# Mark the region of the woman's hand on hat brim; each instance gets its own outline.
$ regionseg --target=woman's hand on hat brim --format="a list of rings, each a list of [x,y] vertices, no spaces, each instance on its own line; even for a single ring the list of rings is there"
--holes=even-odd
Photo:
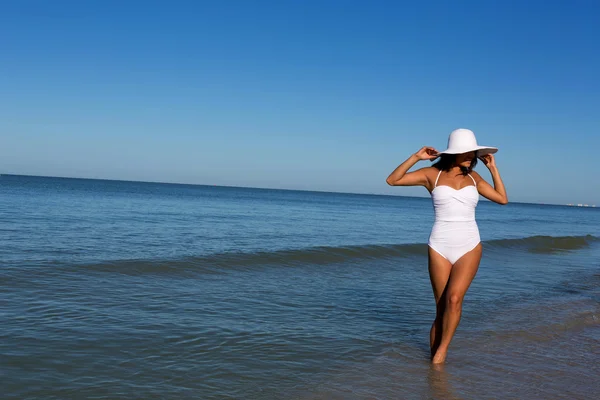
[[[495,158],[492,153],[489,153],[478,157],[484,164],[484,165],[490,169],[494,168],[496,167]]]
[[[415,153],[419,160],[433,160],[439,156],[438,151],[434,149],[436,148],[425,146]]]

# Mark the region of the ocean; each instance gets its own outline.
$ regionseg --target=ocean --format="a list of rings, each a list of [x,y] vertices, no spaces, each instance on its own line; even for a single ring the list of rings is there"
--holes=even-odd
[[[443,367],[432,367],[429,361],[429,331],[436,311],[428,274],[426,242],[434,219],[430,198],[410,197],[4,175],[0,176],[0,388],[5,399],[597,399],[600,384],[600,208],[510,203],[504,207],[481,199],[476,215],[483,243],[483,260],[464,300],[462,317]]]

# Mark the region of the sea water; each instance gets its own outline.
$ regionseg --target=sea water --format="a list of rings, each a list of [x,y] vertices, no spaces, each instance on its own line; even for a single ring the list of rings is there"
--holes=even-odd
[[[434,220],[431,199],[427,198],[20,176],[0,176],[0,387],[3,398],[34,399],[472,399],[594,399],[600,390],[600,209],[513,203],[503,206],[481,200],[476,211],[483,246],[483,259],[464,300],[462,317],[443,368],[432,367],[429,361],[429,330],[436,311],[427,269],[427,238]]]

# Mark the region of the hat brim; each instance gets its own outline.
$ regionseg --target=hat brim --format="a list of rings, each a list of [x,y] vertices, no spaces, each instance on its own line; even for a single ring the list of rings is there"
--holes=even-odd
[[[477,151],[477,156],[482,156],[488,154],[493,154],[497,152],[498,148],[494,147],[484,146],[478,146],[474,148],[464,149],[452,149],[450,148],[438,153],[437,154],[437,155],[448,154],[460,154],[467,153],[473,151]]]

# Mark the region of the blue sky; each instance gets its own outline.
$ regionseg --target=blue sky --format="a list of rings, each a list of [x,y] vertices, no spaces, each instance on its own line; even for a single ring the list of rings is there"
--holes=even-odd
[[[600,146],[600,53],[596,42],[600,35],[600,5],[592,1],[438,1],[424,2],[378,1],[59,1],[0,1],[0,173],[8,173],[390,194],[427,196],[425,188],[391,188],[384,180],[395,167],[424,144],[444,150],[449,132],[458,127],[474,129],[480,144],[500,147],[496,160],[512,201],[600,204],[596,154]],[[478,171],[489,180],[487,170],[480,164]]]

